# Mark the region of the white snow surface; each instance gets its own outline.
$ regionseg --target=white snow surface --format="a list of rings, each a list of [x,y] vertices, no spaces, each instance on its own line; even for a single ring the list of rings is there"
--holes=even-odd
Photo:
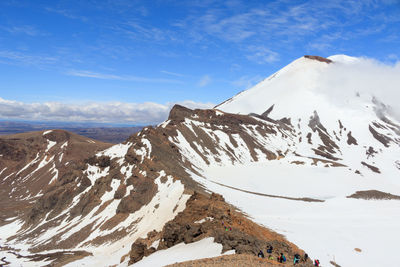
[[[47,153],[53,146],[57,144],[57,142],[48,140],[47,139],[48,143],[47,147],[45,151]]]
[[[63,149],[67,147],[68,145],[68,141],[67,141],[63,143],[60,148]]]
[[[196,242],[187,244],[181,243],[174,246],[165,250],[160,250],[144,258],[140,261],[132,266],[136,267],[160,267],[175,263],[206,258],[216,257],[222,255],[222,245],[214,242],[214,237],[209,237]]]
[[[334,175],[316,175],[311,169],[308,176],[315,180],[319,178],[327,182],[326,185],[305,180],[301,186],[301,180],[306,177],[304,172],[294,176],[291,172],[286,174],[285,170],[288,166],[283,164],[280,170],[266,168],[262,171],[259,166],[244,165],[240,167],[221,168],[220,170],[210,170],[215,175],[210,180],[199,177],[196,179],[212,191],[222,194],[228,202],[232,203],[252,217],[256,222],[266,226],[284,235],[291,241],[306,251],[311,257],[320,259],[323,266],[329,266],[329,261],[333,260],[341,266],[391,266],[396,259],[397,244],[400,237],[400,232],[397,228],[400,224],[400,200],[372,200],[350,199],[344,196],[345,190],[357,189],[357,184],[350,181],[346,184],[345,179],[351,180],[351,176],[341,177],[340,183],[344,183],[344,188],[335,194],[336,185],[332,190],[328,188],[335,184]],[[243,192],[215,184],[211,182],[213,178],[228,185],[260,193],[275,193],[276,187],[283,187],[277,192],[287,196],[291,194],[297,197],[305,188],[315,191],[314,197],[318,197],[320,193],[326,196],[325,202],[306,202],[261,196]],[[396,186],[389,191],[399,194],[400,190],[399,186]],[[281,182],[281,178],[290,182],[286,184]],[[360,248],[362,252],[356,252],[354,248]],[[361,181],[358,189],[365,186]],[[234,171],[239,172],[234,176],[230,176]],[[387,257],[380,257],[380,255],[387,255]],[[244,172],[248,175],[241,176]],[[378,177],[376,183],[380,183]]]
[[[117,144],[103,151],[96,154],[96,156],[107,156],[111,158],[109,159],[119,158],[119,160],[118,161],[120,165],[122,165],[124,156],[125,156],[128,150],[131,146],[132,144],[129,142],[125,144]]]

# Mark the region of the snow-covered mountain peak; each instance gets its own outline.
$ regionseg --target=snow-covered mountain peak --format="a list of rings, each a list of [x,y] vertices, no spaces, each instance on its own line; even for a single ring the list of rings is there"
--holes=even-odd
[[[350,98],[355,99],[357,92],[357,88],[347,87],[338,88],[331,80],[330,75],[326,73],[334,72],[337,68],[334,64],[327,64],[332,60],[321,58],[316,59],[314,58],[303,57],[294,61],[282,69],[248,90],[244,91],[218,106],[217,108],[227,112],[243,114],[256,113],[261,114],[271,106],[275,106],[270,115],[273,119],[279,119],[284,117],[299,118],[308,118],[315,110],[320,111],[321,107],[325,109],[329,109],[328,113],[336,106],[348,106]]]
[[[316,110],[322,121],[336,122],[340,119],[352,124],[356,121],[360,121],[361,117],[368,121],[375,118],[376,103],[373,99],[386,104],[384,100],[389,99],[387,92],[395,90],[394,85],[384,81],[392,78],[378,71],[378,75],[372,75],[374,71],[371,66],[371,62],[361,58],[350,57],[345,55],[337,55],[327,58],[312,56],[306,56],[299,58],[253,87],[240,93],[216,107],[222,111],[239,114],[262,113],[272,106],[274,106],[269,115],[272,119],[290,118],[294,120],[307,120]]]

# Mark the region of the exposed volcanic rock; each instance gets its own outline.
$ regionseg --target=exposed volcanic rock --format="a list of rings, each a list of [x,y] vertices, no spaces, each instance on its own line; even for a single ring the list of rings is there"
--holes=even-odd
[[[348,139],[347,138],[347,143],[350,145],[358,145],[357,140],[351,135],[351,131],[349,131],[347,135]]]
[[[264,112],[260,115],[255,113],[251,113],[248,115],[253,116],[254,116],[264,120],[272,122],[276,122],[276,120],[274,120],[269,117],[268,118],[269,113],[273,110],[274,105],[273,105]]]
[[[279,198],[284,199],[297,201],[314,202],[324,202],[324,200],[317,199],[313,198],[305,197],[298,198],[282,196],[267,194],[256,192],[246,190],[237,188],[219,183],[217,182],[212,182],[219,185],[225,187],[235,190],[250,194],[268,197],[273,198]],[[296,164],[300,164],[302,163],[296,162],[291,162]]]
[[[367,159],[370,157],[374,157],[375,154],[379,152],[377,151],[372,147],[370,145],[369,147],[366,151]]]
[[[370,124],[369,129],[369,130],[375,139],[382,143],[385,147],[389,147],[389,144],[391,140],[390,138],[382,134],[378,133],[376,129],[374,129]],[[378,124],[373,125],[376,126],[379,128],[382,127]]]
[[[110,157],[104,156],[99,157],[93,156],[86,160],[86,164],[87,163],[91,165],[102,167],[102,168],[109,167],[111,163]]]
[[[361,164],[367,167],[371,170],[376,173],[380,173],[380,172],[379,168],[374,166],[362,161]]]
[[[181,152],[175,144],[175,139],[182,135],[191,147],[203,161],[208,165],[210,161],[218,160],[218,156],[221,152],[216,144],[220,141],[217,136],[208,132],[218,130],[225,132],[232,143],[232,147],[224,147],[224,153],[227,153],[233,162],[237,160],[234,150],[238,145],[232,136],[237,135],[241,137],[248,148],[254,160],[257,160],[255,149],[262,151],[267,159],[274,159],[277,155],[255,142],[253,137],[242,129],[242,124],[254,125],[256,131],[261,135],[277,135],[278,131],[272,125],[268,125],[257,120],[250,116],[225,113],[217,114],[216,110],[192,110],[175,104],[170,113],[169,119],[164,127],[148,127],[143,130],[140,135],[134,135],[127,141],[136,144],[133,150],[129,150],[125,158],[127,162],[138,164],[142,159],[133,152],[141,147],[141,137],[145,135],[152,145],[152,158],[150,163],[144,158],[144,164],[151,167],[147,173],[149,175],[152,169],[157,171],[162,170],[168,170],[173,177],[178,177],[189,188],[195,190],[202,190],[198,186],[192,179],[188,178],[189,175],[186,169],[196,172],[189,160],[182,158]],[[213,154],[203,153],[203,149],[211,152]],[[198,143],[201,147],[198,146],[194,143]],[[291,131],[287,127],[284,129]]]
[[[180,213],[171,221],[166,224],[161,232],[157,233],[152,233],[145,239],[139,239],[132,245],[130,255],[130,263],[134,263],[158,250],[166,249],[183,242],[186,244],[198,241],[207,237],[214,237],[215,242],[222,244],[223,248],[223,252],[230,250],[234,250],[236,254],[245,254],[256,255],[261,249],[266,253],[265,249],[268,245],[272,245],[274,249],[273,255],[276,259],[281,252],[287,255],[288,261],[293,260],[293,256],[296,252],[304,256],[304,252],[280,235],[258,225],[254,223],[233,207],[225,202],[222,196],[214,193],[209,196],[197,193],[194,193],[186,204],[185,210]],[[157,248],[149,246],[157,240],[159,240]]]
[[[389,200],[391,199],[400,200],[400,196],[395,195],[388,193],[383,192],[376,190],[369,190],[365,191],[358,191],[355,193],[349,196],[346,197],[349,198],[364,199],[368,200]]]
[[[314,111],[314,115],[310,117],[310,120],[308,125],[313,131],[314,132],[318,132],[318,134],[323,143],[323,144],[319,145],[317,149],[313,149],[316,155],[317,155],[333,160],[338,160],[338,158],[332,155],[332,154],[336,153],[335,149],[339,149],[339,148],[335,142],[330,136],[325,127],[321,124],[320,119],[316,111]],[[311,140],[311,135],[307,135],[307,136],[309,143],[311,143],[310,138]]]
[[[7,160],[16,161],[20,161],[24,160],[27,154],[27,151],[23,148],[19,148],[17,147],[18,139],[11,139],[6,141],[4,140],[0,140],[0,150],[3,156],[3,159]]]
[[[395,165],[398,170],[400,170],[400,160],[396,160],[398,161],[395,161]]]
[[[176,104],[177,105],[174,105],[169,114],[168,119],[176,122],[183,122],[185,118],[186,118],[190,117],[193,113],[194,112],[190,109],[180,105]]]
[[[328,64],[333,62],[333,61],[327,58],[325,58],[320,56],[306,55],[304,57],[308,59],[317,60],[317,61],[324,62]]]
[[[137,182],[135,181],[136,186],[134,186],[135,190],[131,190],[129,195],[126,197],[121,199],[121,201],[117,208],[116,213],[132,213],[140,209],[143,205],[147,205],[151,200],[154,196],[157,190],[157,186],[152,181],[147,179],[143,179],[143,181]]]

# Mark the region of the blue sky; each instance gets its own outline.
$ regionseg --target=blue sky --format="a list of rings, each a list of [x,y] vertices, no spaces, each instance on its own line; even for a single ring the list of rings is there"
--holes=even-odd
[[[0,5],[0,119],[50,120],[143,123],[154,123],[164,119],[173,103],[182,103],[192,107],[210,107],[253,85],[294,60],[306,54],[326,56],[341,54],[370,57],[391,65],[400,60],[400,0],[326,1],[207,1],[163,1],[93,0],[79,1],[1,0]]]

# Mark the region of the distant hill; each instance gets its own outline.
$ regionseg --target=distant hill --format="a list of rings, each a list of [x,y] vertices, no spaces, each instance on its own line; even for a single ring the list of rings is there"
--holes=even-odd
[[[106,126],[99,124],[81,124],[64,123],[66,124],[58,123],[48,123],[44,122],[38,123],[21,122],[5,121],[0,121],[0,135],[10,135],[12,134],[46,130],[53,129],[60,129],[65,130],[87,137],[101,141],[111,143],[119,143],[124,141],[131,135],[141,130],[144,127],[140,126],[123,127],[115,126]]]

